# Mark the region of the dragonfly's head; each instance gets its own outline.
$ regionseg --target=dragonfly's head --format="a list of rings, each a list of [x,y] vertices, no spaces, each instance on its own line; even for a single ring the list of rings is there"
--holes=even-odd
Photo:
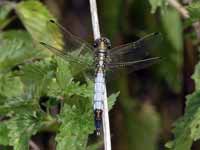
[[[94,42],[94,46],[93,44],[94,48],[103,49],[110,49],[111,47],[111,43],[109,39],[105,37],[100,37],[102,38],[96,39]]]

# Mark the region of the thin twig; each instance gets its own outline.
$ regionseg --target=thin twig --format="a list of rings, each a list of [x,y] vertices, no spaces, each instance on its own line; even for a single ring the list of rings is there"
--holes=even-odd
[[[104,102],[103,119],[103,123],[104,139],[104,149],[107,150],[111,150],[111,146],[110,133],[110,128],[108,110],[107,96],[106,85],[104,85]],[[92,22],[93,28],[93,32],[94,38],[95,40],[101,37],[100,33],[99,24],[97,10],[96,0],[90,0],[90,7]]]
[[[190,16],[188,10],[177,1],[175,0],[168,0],[169,4],[177,10],[182,16],[183,17],[186,19],[188,19]],[[200,40],[200,23],[199,21],[194,23],[193,23],[192,27],[193,26],[197,36],[197,39]],[[187,2],[188,4],[192,3],[192,0],[184,0],[185,5]]]
[[[30,147],[34,150],[40,150],[40,147],[39,149],[38,145],[35,144],[37,143],[34,143],[31,139],[29,142]]]
[[[96,0],[90,0],[90,9],[92,21],[93,29],[94,40],[98,39],[99,37],[100,39],[101,34],[100,36],[100,31],[98,17],[97,9]]]
[[[184,8],[178,1],[174,0],[168,0],[169,4],[177,10],[182,16],[183,17],[186,19],[190,17],[189,15],[189,11],[188,13],[187,9]]]

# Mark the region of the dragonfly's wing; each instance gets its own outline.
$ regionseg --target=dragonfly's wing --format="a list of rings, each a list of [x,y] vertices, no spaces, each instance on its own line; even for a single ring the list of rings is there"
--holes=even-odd
[[[56,55],[71,63],[74,63],[79,65],[81,64],[86,66],[90,69],[93,65],[93,56],[92,49],[87,42],[85,42],[76,36],[72,34],[61,25],[53,20],[49,20],[47,23],[47,28],[49,33],[50,32],[53,36],[51,37],[56,37],[56,35],[60,36],[62,37],[57,37],[58,39],[61,38],[63,42],[57,41],[56,39],[52,39],[51,38],[50,43],[48,41],[42,42],[39,43]],[[58,35],[58,31],[55,29],[59,29],[62,34],[60,35]],[[56,47],[52,46],[55,45],[56,45]]]
[[[140,60],[146,58],[150,55],[150,51],[158,47],[158,46],[161,42],[162,37],[160,33],[152,33],[142,38],[135,42],[126,44],[112,49],[109,52],[110,61],[113,63],[120,63],[130,61],[135,61]]]
[[[87,65],[90,69],[93,65],[92,66],[92,61],[90,60],[86,61],[82,61],[84,60],[80,58],[82,57],[77,58],[77,56],[76,56],[71,53],[67,53],[64,51],[58,49],[52,46],[42,42],[39,43],[55,54],[60,57],[69,62],[74,63]]]
[[[52,35],[54,33],[56,28],[58,28],[61,33],[62,33],[62,37],[64,44],[60,46],[63,48],[63,52],[64,51],[70,52],[77,51],[81,54],[87,53],[91,53],[92,55],[92,50],[93,48],[85,41],[76,36],[71,33],[64,27],[60,24],[53,20],[49,20],[47,23],[47,27],[50,33],[51,31]]]
[[[108,69],[121,69],[119,70],[127,69],[128,72],[130,73],[130,72],[139,70],[147,67],[153,64],[158,62],[160,59],[160,57],[153,57],[145,59],[134,61],[132,61],[120,63],[108,63],[107,66]]]

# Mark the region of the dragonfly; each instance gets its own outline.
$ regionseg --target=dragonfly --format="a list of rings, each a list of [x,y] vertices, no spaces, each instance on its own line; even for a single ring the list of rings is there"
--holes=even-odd
[[[102,119],[104,107],[105,81],[106,71],[109,70],[121,69],[125,68],[129,71],[133,71],[141,69],[149,66],[157,62],[161,57],[149,57],[150,50],[157,47],[159,42],[162,38],[160,33],[152,33],[134,42],[118,46],[118,47],[111,48],[111,43],[109,39],[105,37],[101,37],[95,40],[92,46],[78,37],[74,35],[61,25],[57,22],[53,20],[49,20],[49,23],[53,24],[59,27],[62,32],[64,37],[65,46],[61,49],[56,48],[53,46],[44,42],[39,43],[56,55],[61,57],[67,61],[71,60],[73,62],[80,64],[85,64],[81,59],[73,58],[74,57],[68,53],[74,51],[79,51],[80,53],[84,50],[94,55],[94,60],[93,58],[94,64],[86,64],[89,67],[95,68],[94,91],[93,105],[94,113],[94,119],[96,131],[96,135],[100,135],[101,130],[102,126]]]

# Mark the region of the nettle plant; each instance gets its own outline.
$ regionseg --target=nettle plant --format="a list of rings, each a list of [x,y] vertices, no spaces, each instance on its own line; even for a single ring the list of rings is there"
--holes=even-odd
[[[194,141],[196,141],[200,139],[200,103],[200,63],[198,63],[195,68],[195,70],[192,76],[195,85],[195,89],[193,93],[186,96],[186,106],[184,115],[179,119],[175,122],[173,131],[174,135],[174,139],[171,141],[166,143],[166,148],[173,150],[190,150]],[[194,27],[194,23],[199,22],[200,18],[200,5],[199,1],[195,1],[192,3],[186,6],[181,8],[185,9],[188,13],[189,17],[184,19],[185,20],[180,20],[180,16],[176,10],[171,7],[169,7],[170,3],[169,1],[165,0],[149,0],[150,3],[152,7],[152,13],[156,13],[155,12],[158,7],[160,8],[161,20],[164,29],[168,38],[175,49],[182,49],[184,48],[179,46],[184,44],[182,43],[183,39],[183,30],[189,27],[190,28]],[[195,29],[194,32],[188,33],[186,33],[188,38],[192,39],[194,44],[199,40],[197,36],[198,33],[195,33]],[[174,22],[176,25],[172,28],[171,26]],[[184,53],[182,52],[178,52],[182,55]]]
[[[0,10],[0,28],[2,31],[0,34],[0,145],[7,146],[13,146],[14,150],[25,150],[29,149],[29,143],[32,136],[45,131],[56,133],[56,150],[63,150],[70,149],[72,150],[95,149],[95,145],[87,145],[88,141],[88,135],[94,132],[94,128],[92,102],[93,94],[93,82],[90,77],[92,75],[88,69],[65,61],[60,58],[54,56],[42,47],[38,45],[38,41],[48,42],[55,47],[59,47],[62,42],[62,34],[56,27],[50,33],[45,24],[53,17],[45,7],[38,0],[27,0],[18,3],[10,2],[1,3]],[[192,26],[193,23],[199,21],[200,15],[200,2],[191,3],[189,6],[185,7],[189,13],[190,18],[184,20],[183,24],[176,10],[168,6],[168,0],[148,0],[152,7],[153,14],[159,6],[161,11],[160,16],[162,25],[168,39],[175,51],[172,56],[169,48],[163,55],[168,58],[168,66],[161,66],[160,73],[173,88],[177,92],[180,87],[180,80],[176,78],[177,69],[181,70],[182,56],[182,30],[187,27]],[[175,137],[173,141],[166,144],[169,149],[178,150],[190,150],[192,143],[200,138],[200,123],[199,118],[200,114],[199,110],[200,102],[200,64],[197,64],[193,78],[195,82],[195,91],[187,97],[186,107],[184,116],[177,121],[173,130]],[[17,18],[18,18],[26,29],[20,30],[4,30],[7,25]],[[119,93],[117,93],[111,95],[108,99],[111,109]],[[86,55],[81,57],[89,62],[92,58],[92,55]],[[15,15],[10,17],[11,10]]]
[[[0,145],[7,146],[13,146],[14,150],[25,150],[29,149],[29,143],[32,136],[44,131],[56,133],[56,149],[61,150],[71,149],[72,150],[90,149],[90,145],[87,145],[88,139],[88,135],[94,132],[93,107],[92,101],[93,97],[93,84],[92,75],[88,69],[78,65],[72,64],[54,56],[43,47],[39,46],[38,41],[47,41],[58,47],[58,43],[62,43],[62,34],[56,27],[51,32],[47,31],[46,23],[53,17],[46,8],[39,1],[31,0],[29,1],[23,1],[19,3],[8,2],[1,5],[0,8],[0,26],[3,30],[14,18],[19,18],[26,30],[15,30],[17,29],[3,31],[0,35],[0,120]],[[115,101],[118,93],[110,95],[108,99],[110,109]],[[90,61],[92,58],[92,54],[83,56],[81,58]],[[15,12],[15,17],[8,17],[11,11]]]

